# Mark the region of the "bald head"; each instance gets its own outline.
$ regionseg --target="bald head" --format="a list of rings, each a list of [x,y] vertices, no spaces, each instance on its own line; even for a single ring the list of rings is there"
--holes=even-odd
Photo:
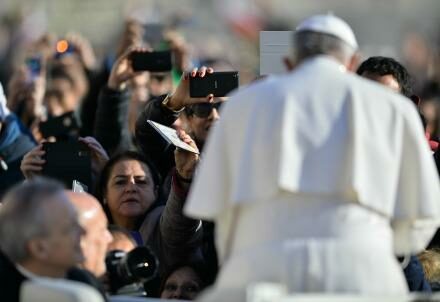
[[[77,210],[80,218],[80,220],[87,220],[97,216],[106,216],[99,202],[96,198],[89,194],[84,192],[78,193],[79,192],[66,191],[67,194],[70,200],[73,204]]]
[[[108,244],[112,241],[112,237],[110,233],[107,229],[108,220],[98,200],[88,193],[81,193],[68,191],[67,194],[70,200],[78,211],[79,219],[81,225],[87,233],[82,237],[81,244],[85,258],[83,265],[84,268],[90,271],[99,277],[105,273],[105,257]]]

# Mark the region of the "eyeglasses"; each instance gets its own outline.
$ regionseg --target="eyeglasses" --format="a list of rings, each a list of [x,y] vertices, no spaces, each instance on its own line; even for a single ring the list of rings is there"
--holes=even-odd
[[[218,111],[219,111],[221,107],[223,102],[217,102],[215,103],[202,103],[194,104],[189,107],[193,114],[201,118],[207,118],[211,113],[214,108]]]

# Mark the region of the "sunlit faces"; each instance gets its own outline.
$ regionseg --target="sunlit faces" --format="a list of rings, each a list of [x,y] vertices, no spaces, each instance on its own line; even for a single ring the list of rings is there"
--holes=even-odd
[[[136,218],[144,215],[154,202],[157,196],[157,191],[150,171],[147,165],[139,161],[132,159],[127,160],[123,160],[115,164],[110,174],[109,180],[107,184],[105,198],[109,209],[113,218],[116,222],[120,219],[129,218]]]

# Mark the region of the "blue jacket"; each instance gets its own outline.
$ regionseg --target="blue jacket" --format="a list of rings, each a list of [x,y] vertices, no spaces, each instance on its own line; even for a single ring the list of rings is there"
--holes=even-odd
[[[24,155],[37,145],[29,132],[21,123],[15,114],[9,114],[3,122],[0,134],[0,160],[4,162],[0,167],[0,199],[6,191],[6,190],[18,182],[23,180],[24,178],[21,172],[20,167],[21,161]],[[7,167],[3,164],[5,163]]]

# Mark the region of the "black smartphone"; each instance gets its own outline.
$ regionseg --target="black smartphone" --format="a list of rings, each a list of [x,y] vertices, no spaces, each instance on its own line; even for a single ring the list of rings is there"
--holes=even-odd
[[[239,84],[239,75],[237,71],[232,71],[230,72],[221,72],[207,73],[204,78],[196,77],[190,77],[189,87],[190,89],[190,97],[195,97],[202,98],[212,94],[216,97],[224,97],[232,91],[238,88]]]
[[[152,52],[133,52],[130,56],[131,61],[132,65],[134,71],[142,71],[161,72],[170,71],[172,68],[172,57],[170,51],[156,51]]]
[[[61,182],[64,183],[67,188],[72,188],[74,181],[78,181],[86,186],[86,187],[91,188],[91,179],[92,175],[91,166],[91,158],[90,151],[86,145],[77,141],[61,141],[57,142],[47,142],[43,143],[43,149],[45,152],[44,158],[46,162],[43,167],[42,175],[56,179]]]
[[[65,138],[78,136],[79,132],[79,126],[76,118],[73,112],[69,112],[59,116],[51,118],[44,122],[40,122],[39,127],[40,131],[44,138],[52,137],[61,138]]]

